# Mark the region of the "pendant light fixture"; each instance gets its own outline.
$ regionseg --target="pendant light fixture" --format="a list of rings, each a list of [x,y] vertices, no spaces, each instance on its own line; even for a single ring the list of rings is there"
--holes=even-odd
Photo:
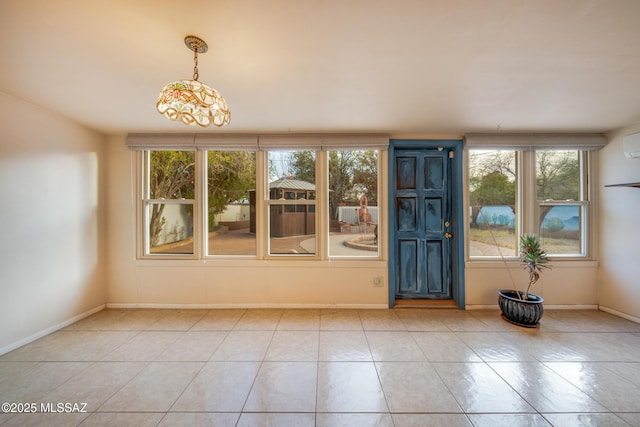
[[[180,121],[186,125],[206,127],[212,124],[219,127],[230,123],[230,112],[224,98],[213,88],[198,81],[198,53],[206,53],[208,49],[207,42],[195,36],[187,36],[184,40],[187,47],[194,52],[194,71],[193,80],[180,80],[167,84],[161,91],[156,106],[159,113],[174,121]]]

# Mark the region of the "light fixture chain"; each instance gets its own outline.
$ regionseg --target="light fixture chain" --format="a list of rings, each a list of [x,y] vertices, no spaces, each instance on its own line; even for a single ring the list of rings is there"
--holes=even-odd
[[[199,74],[198,69],[198,51],[197,49],[198,48],[194,49],[194,71],[193,80],[198,81]]]

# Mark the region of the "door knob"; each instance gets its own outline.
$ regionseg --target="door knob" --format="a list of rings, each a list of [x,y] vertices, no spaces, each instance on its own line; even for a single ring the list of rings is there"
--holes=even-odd
[[[445,236],[448,240],[449,239],[453,237],[453,235],[451,233],[447,232],[446,231]]]

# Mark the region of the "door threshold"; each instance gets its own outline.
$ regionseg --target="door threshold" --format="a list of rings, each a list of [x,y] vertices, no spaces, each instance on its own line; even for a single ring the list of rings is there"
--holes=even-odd
[[[421,299],[396,299],[395,302],[394,308],[458,308],[454,300],[443,300]]]

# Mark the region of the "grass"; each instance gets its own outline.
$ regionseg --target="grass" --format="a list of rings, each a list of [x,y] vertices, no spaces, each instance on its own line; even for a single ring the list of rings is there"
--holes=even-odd
[[[516,250],[518,246],[515,233],[511,230],[507,229],[495,229],[490,231],[487,229],[470,228],[469,240],[475,241],[490,245],[504,247]],[[493,232],[493,239],[491,235]]]

